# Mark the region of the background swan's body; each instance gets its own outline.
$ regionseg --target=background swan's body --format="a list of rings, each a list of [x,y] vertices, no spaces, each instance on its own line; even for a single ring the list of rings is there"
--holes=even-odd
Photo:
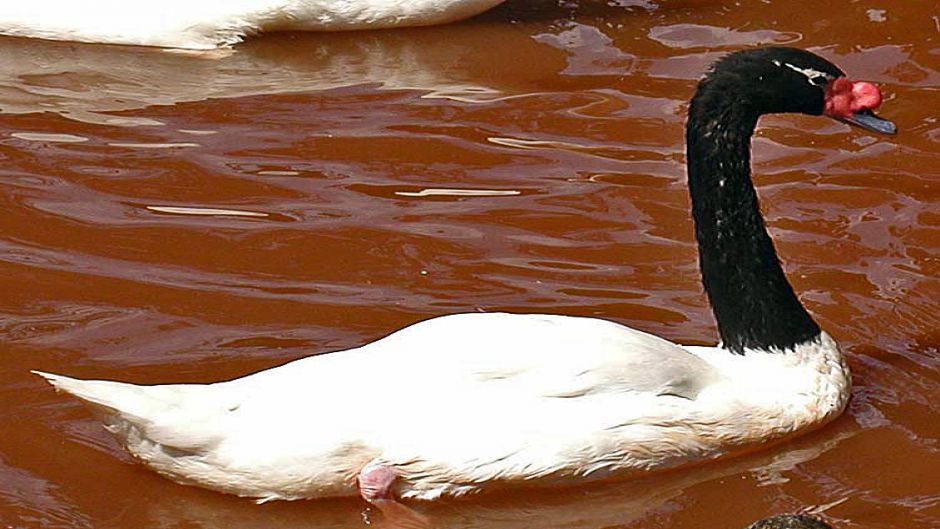
[[[594,479],[678,465],[693,459],[718,457],[742,445],[784,436],[837,415],[845,404],[849,379],[835,343],[825,335],[804,350],[789,355],[731,355],[717,348],[682,348],[663,339],[604,320],[546,315],[495,314],[455,314],[421,322],[360,348],[302,359],[252,376],[210,385],[137,386],[112,382],[86,382],[45,375],[60,388],[97,405],[110,429],[136,457],[167,477],[237,494],[269,499],[356,495],[356,473],[372,459],[395,468],[400,477],[397,493],[400,497],[428,499],[523,483],[550,485],[577,479]]]
[[[280,31],[338,31],[442,24],[470,17],[499,4],[504,0],[173,0],[159,2],[144,2],[137,0],[93,0],[89,2],[76,2],[69,0],[35,0],[27,2],[0,2],[0,34],[58,40],[197,49],[208,49],[238,43],[248,36],[263,32]]]
[[[155,470],[178,481],[260,499],[292,499],[359,494],[383,504],[392,497],[430,499],[510,486],[570,484],[661,469],[729,454],[749,444],[775,440],[824,424],[842,412],[849,396],[850,376],[839,348],[805,311],[786,279],[762,219],[749,167],[750,139],[760,115],[771,111],[823,114],[879,132],[893,132],[893,125],[870,112],[880,103],[880,91],[870,83],[850,82],[836,66],[809,52],[785,48],[768,48],[735,53],[719,61],[700,83],[690,105],[687,138],[689,184],[703,280],[722,338],[722,347],[685,347],[605,320],[547,315],[470,314],[446,316],[419,323],[363,347],[301,360],[234,380],[210,385],[137,386],[107,381],[83,381],[43,373],[55,386],[88,402],[129,450]]]

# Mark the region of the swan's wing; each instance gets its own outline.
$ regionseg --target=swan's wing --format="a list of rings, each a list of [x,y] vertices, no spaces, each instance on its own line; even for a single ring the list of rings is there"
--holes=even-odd
[[[382,458],[395,465],[412,484],[411,496],[429,498],[441,493],[462,494],[487,481],[551,481],[565,475],[602,476],[631,465],[659,464],[676,455],[671,446],[685,438],[693,452],[695,442],[683,418],[695,416],[702,391],[723,378],[709,363],[685,349],[660,338],[604,320],[543,315],[469,314],[433,319],[398,332],[358,351],[393,361],[376,370],[395,385],[387,388],[386,399],[365,417],[373,427],[371,435],[382,442]]]
[[[318,422],[365,414],[385,404],[434,407],[433,398],[452,407],[467,407],[482,396],[524,403],[527,399],[579,397],[608,394],[667,395],[691,399],[719,376],[710,364],[683,348],[658,337],[601,319],[557,316],[489,313],[446,316],[420,322],[361,348],[306,358],[232,381],[208,385],[172,385],[142,386],[106,381],[87,381],[41,373],[55,386],[84,400],[103,416],[133,422],[151,440],[186,450],[208,445],[231,432],[237,424],[282,424],[285,430],[302,428],[310,435]],[[289,424],[298,414],[308,419],[293,426]]]

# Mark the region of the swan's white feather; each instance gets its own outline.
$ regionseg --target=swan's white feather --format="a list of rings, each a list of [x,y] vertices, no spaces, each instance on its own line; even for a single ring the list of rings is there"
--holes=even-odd
[[[139,0],[44,0],[12,1],[0,2],[0,34],[59,40],[196,49],[208,49],[240,42],[246,36],[262,32],[292,30],[331,31],[429,25],[447,23],[475,15],[499,4],[504,0],[166,0],[159,2],[146,2]]]
[[[209,385],[138,386],[116,382],[86,381],[42,373],[53,385],[88,402],[131,453],[158,472],[178,481],[264,500],[356,495],[356,473],[371,460],[394,466],[401,476],[396,485],[400,497],[430,499],[523,484],[544,486],[626,475],[723,455],[751,443],[780,438],[824,423],[842,411],[848,395],[849,375],[836,345],[826,334],[787,353],[757,352],[737,356],[717,348],[681,347],[660,338],[604,320],[547,315],[459,314],[423,321],[360,348],[306,358],[238,379]]]

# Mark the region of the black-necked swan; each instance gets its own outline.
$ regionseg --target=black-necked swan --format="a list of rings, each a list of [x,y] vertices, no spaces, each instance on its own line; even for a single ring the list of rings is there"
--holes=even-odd
[[[471,17],[500,4],[505,0],[164,0],[160,2],[145,2],[138,0],[30,0],[26,1],[8,0],[0,3],[0,34],[55,40],[192,49],[208,49],[235,44],[253,34],[276,31],[340,31],[443,24]]]
[[[260,500],[297,499],[359,495],[375,503],[460,496],[507,487],[565,485],[632,476],[732,454],[744,448],[816,428],[838,416],[849,398],[850,375],[840,348],[814,321],[795,295],[782,270],[762,218],[750,174],[749,141],[761,114],[784,112],[824,115],[876,132],[892,134],[896,128],[870,111],[881,103],[881,91],[871,83],[850,81],[838,67],[810,52],[787,48],[765,48],[736,52],[716,62],[699,84],[690,106],[686,137],[688,176],[704,286],[715,315],[722,346],[688,347],[603,319],[537,314],[475,313],[443,316],[419,322],[362,347],[305,358],[226,382],[145,386],[109,381],[81,380],[40,372],[52,385],[88,403],[127,450],[149,467],[172,480]]]
[[[785,514],[773,516],[759,520],[747,526],[745,529],[834,529],[828,523],[816,517],[803,514]]]

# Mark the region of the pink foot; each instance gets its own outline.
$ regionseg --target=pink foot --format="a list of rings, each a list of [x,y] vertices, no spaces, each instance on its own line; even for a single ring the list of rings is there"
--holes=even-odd
[[[393,467],[372,461],[361,469],[357,478],[361,497],[380,510],[392,527],[404,529],[428,529],[433,526],[428,518],[394,499],[392,492],[392,486],[398,475]]]
[[[360,470],[358,477],[358,485],[362,498],[371,503],[383,499],[392,499],[391,487],[398,475],[393,467],[372,461]]]

